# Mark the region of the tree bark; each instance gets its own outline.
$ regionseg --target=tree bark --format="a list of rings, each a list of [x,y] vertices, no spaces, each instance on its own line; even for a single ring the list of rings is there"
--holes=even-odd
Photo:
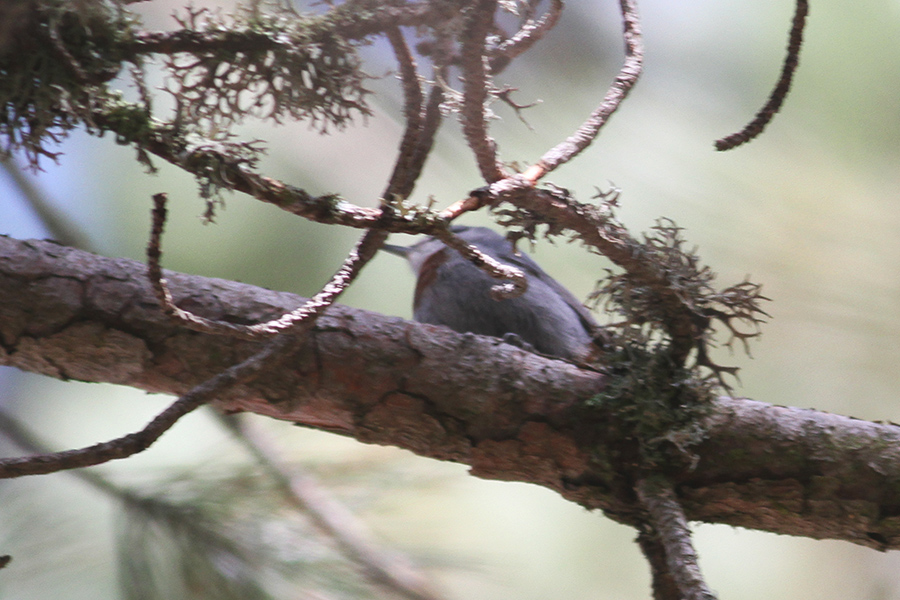
[[[631,525],[641,521],[633,489],[638,477],[633,445],[614,409],[592,399],[603,389],[608,376],[527,352],[495,340],[336,305],[323,316],[298,350],[276,369],[223,395],[216,404],[224,411],[249,411],[353,437],[364,442],[398,446],[424,456],[469,464],[475,476],[535,483],[551,488],[570,500]],[[883,550],[900,548],[900,427],[801,409],[778,407],[751,400],[719,397],[701,424],[703,440],[687,448],[673,439],[672,446],[685,455],[685,469],[669,474],[689,520],[722,523],[786,534],[845,540]],[[146,280],[146,266],[134,261],[101,257],[48,242],[0,237],[0,364],[61,379],[114,383],[177,396],[256,351],[262,343],[200,334],[179,327],[163,315]],[[206,317],[244,323],[262,321],[298,306],[303,298],[232,282],[166,272],[176,303]]]

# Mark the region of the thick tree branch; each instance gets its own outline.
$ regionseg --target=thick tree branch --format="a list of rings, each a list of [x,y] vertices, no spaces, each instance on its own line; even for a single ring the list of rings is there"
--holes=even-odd
[[[493,340],[334,305],[278,369],[222,394],[217,405],[226,410],[246,410],[351,436],[365,442],[400,446],[424,456],[470,464],[475,476],[538,483],[585,507],[601,509],[618,521],[637,525],[641,518],[634,501],[633,444],[614,407],[591,400],[604,388],[606,376],[523,351]],[[702,424],[704,441],[685,449],[673,445],[672,453],[690,453],[697,465],[669,475],[681,499],[687,520],[724,523],[792,535],[845,540],[880,549],[900,548],[900,427],[817,412],[723,397],[714,402]],[[145,390],[178,395],[257,351],[261,343],[199,334],[177,327],[160,311],[145,277],[146,267],[131,260],[103,258],[47,242],[0,239],[0,363],[62,379],[117,383]],[[207,317],[245,323],[260,321],[303,303],[297,296],[220,280],[166,273],[176,301]]]

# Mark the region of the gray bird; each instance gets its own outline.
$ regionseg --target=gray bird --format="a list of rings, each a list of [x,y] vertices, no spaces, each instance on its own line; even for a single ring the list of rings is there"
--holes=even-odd
[[[454,226],[450,229],[459,237],[500,262],[521,269],[527,277],[528,289],[522,296],[498,301],[490,297],[490,289],[500,281],[494,279],[436,238],[430,237],[409,247],[386,244],[383,250],[407,258],[417,278],[414,300],[414,318],[419,322],[442,325],[461,333],[468,332],[496,337],[515,343],[520,341],[540,353],[575,360],[586,360],[597,353],[602,331],[589,312],[571,293],[545,272],[527,255],[516,252],[510,242],[494,231],[481,227]]]

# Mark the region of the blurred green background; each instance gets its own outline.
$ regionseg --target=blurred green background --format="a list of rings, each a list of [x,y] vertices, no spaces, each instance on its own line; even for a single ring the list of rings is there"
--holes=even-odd
[[[742,127],[762,105],[780,70],[793,5],[785,1],[644,0],[640,3],[646,47],[646,73],[592,148],[548,179],[585,199],[611,183],[622,189],[620,217],[633,232],[647,230],[660,215],[675,219],[725,286],[750,275],[773,301],[765,307],[772,316],[750,359],[738,353],[719,359],[742,366],[739,394],[774,404],[809,407],[867,419],[900,421],[900,368],[900,14],[898,0],[814,1],[793,92],[762,138],[727,154],[713,151],[712,141]],[[329,482],[338,473],[355,507],[386,543],[409,551],[428,566],[448,598],[469,600],[649,598],[649,577],[631,530],[564,501],[542,487],[471,479],[464,468],[259,418],[275,442]],[[162,163],[159,176],[147,176],[133,160],[133,151],[78,133],[63,145],[60,165],[47,164],[36,181],[103,254],[141,259],[148,234],[151,193],[168,192],[172,214],[164,245],[166,268],[310,295],[332,275],[359,232],[308,223],[242,196],[228,196],[215,225],[201,224],[203,205],[191,178]],[[15,557],[0,574],[0,598],[117,598],[113,536],[116,505],[65,473],[0,483],[0,553]],[[518,102],[543,101],[525,113],[531,130],[504,106],[495,107],[502,119],[492,124],[503,160],[528,163],[572,131],[597,104],[622,61],[617,2],[570,1],[558,28],[498,79],[519,89]],[[881,554],[843,542],[820,542],[702,524],[694,528],[702,568],[721,599],[900,599],[900,554]],[[390,75],[373,81],[375,116],[323,138],[300,123],[276,128],[247,124],[241,134],[269,142],[262,171],[314,193],[337,192],[352,202],[372,206],[384,187],[401,128],[397,82]],[[4,369],[0,374],[1,403],[61,448],[85,445],[138,429],[170,400],[123,388],[59,382]],[[131,484],[177,470],[219,471],[248,461],[206,414],[187,417],[146,454],[101,468],[113,479]],[[414,198],[445,206],[481,184],[456,122],[447,123]],[[413,277],[396,257],[380,255],[342,299],[345,304],[409,318]],[[540,243],[534,256],[580,298],[588,294],[606,265],[573,245]],[[5,179],[0,182],[0,232],[28,238],[47,235]],[[182,1],[137,4],[149,29],[174,27],[169,15]],[[392,67],[383,43],[362,49],[370,74],[381,75]],[[485,215],[466,218],[467,223],[487,224]]]

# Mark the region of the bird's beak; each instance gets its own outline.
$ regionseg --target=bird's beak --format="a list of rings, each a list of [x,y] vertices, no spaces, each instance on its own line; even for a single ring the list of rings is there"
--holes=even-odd
[[[392,244],[384,244],[381,249],[387,252],[407,259],[411,248],[408,247],[394,245]]]

